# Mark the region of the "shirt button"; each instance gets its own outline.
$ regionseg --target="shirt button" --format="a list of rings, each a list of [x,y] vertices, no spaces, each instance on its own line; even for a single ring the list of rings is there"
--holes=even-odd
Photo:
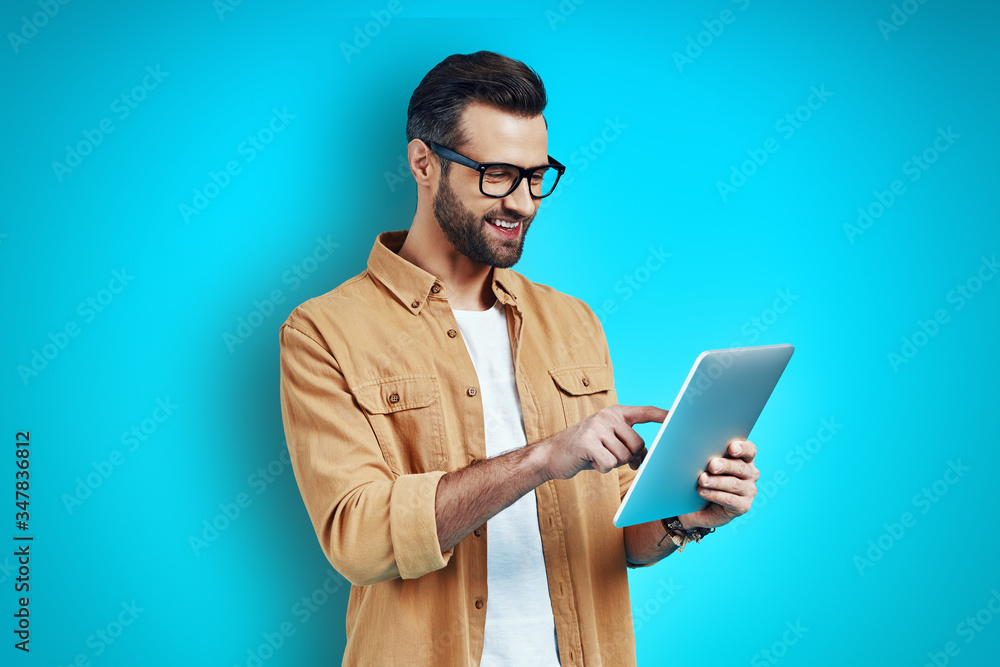
[[[431,288],[431,292],[435,294],[439,293],[441,290],[441,286],[437,284],[434,284]]]
[[[447,335],[452,338],[455,338],[457,335],[457,331],[453,329],[450,329],[447,331]]]
[[[413,308],[417,308],[419,305],[419,301],[415,300],[411,303],[411,307]]]
[[[477,391],[475,387],[469,387],[467,391],[468,396],[472,397],[476,395]]]
[[[482,609],[484,605],[484,601],[480,598],[475,599],[475,605],[476,609]]]
[[[582,384],[586,387],[590,385],[589,380],[585,375],[582,379]]]
[[[394,404],[399,402],[399,397],[398,393],[392,393],[388,398],[389,402]]]
[[[483,531],[481,527],[477,527],[473,532],[476,537],[480,537],[481,536]]]

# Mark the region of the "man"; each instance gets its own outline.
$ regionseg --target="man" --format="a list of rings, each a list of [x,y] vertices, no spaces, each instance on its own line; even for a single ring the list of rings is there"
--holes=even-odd
[[[646,450],[632,424],[665,419],[666,411],[653,406],[617,406],[610,355],[600,322],[583,301],[531,281],[509,268],[518,261],[541,198],[550,193],[564,167],[547,154],[546,94],[538,76],[524,64],[491,52],[451,56],[431,70],[412,94],[407,119],[408,161],[418,189],[417,209],[409,230],[378,235],[365,271],[295,309],[280,329],[282,412],[294,473],[323,550],[334,567],[351,581],[344,665],[633,665],[635,654],[626,568],[648,565],[749,509],[758,476],[753,442],[732,442],[725,458],[714,459],[698,481],[707,508],[691,514],[618,530],[611,520]]]

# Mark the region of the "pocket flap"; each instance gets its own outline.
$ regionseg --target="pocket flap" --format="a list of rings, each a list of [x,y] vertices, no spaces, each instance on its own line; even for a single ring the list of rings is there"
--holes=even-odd
[[[410,375],[377,379],[352,388],[353,393],[361,406],[371,414],[387,414],[403,410],[422,407],[432,404],[438,399],[440,390],[437,377],[433,375]]]
[[[610,390],[613,386],[613,379],[611,371],[607,364],[583,364],[573,366],[554,369],[548,371],[558,386],[565,392],[571,395],[583,395]]]

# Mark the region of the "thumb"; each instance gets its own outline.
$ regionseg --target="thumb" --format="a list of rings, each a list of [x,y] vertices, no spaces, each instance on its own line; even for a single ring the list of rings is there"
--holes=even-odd
[[[657,422],[662,423],[667,417],[669,411],[655,406],[638,406],[620,405],[624,417],[629,426],[638,423]]]

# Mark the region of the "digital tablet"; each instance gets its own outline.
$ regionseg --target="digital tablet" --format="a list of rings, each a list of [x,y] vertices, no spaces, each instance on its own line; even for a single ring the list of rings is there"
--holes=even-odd
[[[790,343],[704,351],[698,356],[666,418],[663,422],[613,520],[616,528],[698,511],[708,502],[697,493],[697,479],[712,458],[722,456],[731,440],[746,440],[795,349]]]

